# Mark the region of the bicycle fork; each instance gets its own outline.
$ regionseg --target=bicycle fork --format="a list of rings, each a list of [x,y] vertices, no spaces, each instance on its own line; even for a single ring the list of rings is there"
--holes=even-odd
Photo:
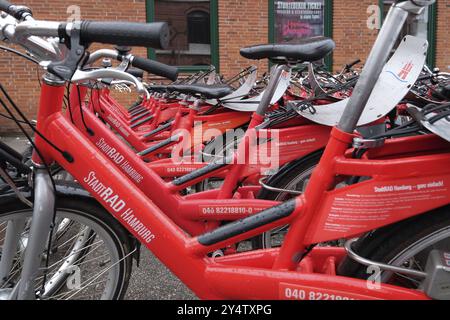
[[[47,248],[48,241],[53,221],[55,206],[55,195],[53,185],[47,169],[40,167],[35,167],[34,182],[34,204],[28,240],[24,256],[22,272],[18,285],[12,293],[10,299],[28,300],[32,300],[36,299],[35,288],[35,280],[39,274],[44,253]]]

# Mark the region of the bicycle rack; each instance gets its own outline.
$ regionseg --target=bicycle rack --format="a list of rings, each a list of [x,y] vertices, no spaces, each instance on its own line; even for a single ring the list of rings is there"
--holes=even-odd
[[[368,266],[374,266],[384,270],[396,273],[406,274],[412,276],[423,278],[427,278],[427,273],[417,270],[400,267],[390,265],[378,262],[372,261],[363,257],[362,257],[353,251],[352,245],[359,239],[355,238],[347,241],[344,245],[346,251],[349,258],[363,265]]]
[[[302,192],[294,190],[292,190],[277,188],[273,187],[266,184],[265,181],[268,178],[266,177],[262,177],[259,181],[259,183],[263,188],[268,190],[270,191],[283,193],[287,193],[295,195],[301,195],[302,193]]]

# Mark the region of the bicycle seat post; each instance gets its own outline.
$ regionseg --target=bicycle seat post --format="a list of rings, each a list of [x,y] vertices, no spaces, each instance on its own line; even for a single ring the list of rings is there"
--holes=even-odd
[[[269,83],[262,97],[256,112],[259,116],[263,117],[270,106],[273,97],[275,93],[280,80],[284,72],[289,72],[290,66],[286,64],[280,64],[275,67],[270,77]]]

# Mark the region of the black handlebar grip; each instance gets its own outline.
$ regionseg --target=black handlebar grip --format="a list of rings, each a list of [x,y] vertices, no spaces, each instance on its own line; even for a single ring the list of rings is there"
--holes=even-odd
[[[32,16],[31,8],[30,10],[27,6],[19,5],[14,5],[12,4],[8,1],[4,0],[0,0],[0,11],[3,11],[12,16],[18,20],[20,20],[24,19],[24,17],[28,16]]]
[[[141,78],[142,79],[144,75],[144,71],[142,69],[138,68],[129,68],[125,71],[128,73],[132,75],[137,78]]]
[[[350,69],[354,66],[360,63],[361,61],[362,60],[359,59],[355,60],[355,61],[351,63],[346,65],[346,69]]]
[[[171,80],[176,81],[178,77],[178,68],[171,66],[152,60],[140,57],[135,56],[130,64],[135,67],[144,70],[148,72]]]
[[[115,22],[114,22],[83,21],[81,24],[80,37],[81,43],[85,44],[97,42],[96,43],[112,44],[122,46],[132,46],[151,47],[157,49],[167,49],[169,42],[169,29],[167,23],[160,22],[150,23]]]
[[[0,0],[0,10],[5,12],[8,13],[9,13],[9,7],[13,5],[9,2],[5,0]]]

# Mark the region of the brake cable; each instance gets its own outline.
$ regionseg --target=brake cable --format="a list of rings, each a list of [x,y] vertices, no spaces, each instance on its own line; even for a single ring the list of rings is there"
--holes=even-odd
[[[13,120],[14,122],[14,119],[7,115],[3,113],[0,113],[0,117],[1,117],[5,118],[9,120]],[[26,124],[26,122],[21,120],[17,119],[17,121],[23,124]]]
[[[16,185],[8,173],[0,166],[0,176],[11,189],[12,189],[19,199],[19,200],[28,206],[32,208],[33,207],[33,203],[27,199],[17,187]]]
[[[52,175],[49,167],[44,160],[42,154],[31,137],[3,100],[0,97],[0,103],[5,109],[33,147],[34,150],[40,159],[43,165],[49,176],[53,189],[56,195],[56,185]],[[26,124],[30,127],[33,132],[37,134],[52,147],[63,155],[64,158],[70,162],[72,162],[68,160],[69,157],[73,160],[68,152],[63,151],[57,147],[42,135],[30,122],[20,110],[0,83],[0,89],[3,93],[11,105],[20,116]],[[42,295],[45,291],[45,285],[47,277],[51,249],[53,234],[54,229],[56,220],[56,206],[53,206],[54,209],[52,221],[52,225],[50,226],[49,241],[48,240],[45,268],[43,272],[43,280],[41,289],[38,294]],[[18,199],[22,200],[20,195]]]
[[[65,96],[67,100],[67,109],[69,113],[70,119],[72,124],[74,124],[74,122],[72,110],[70,100],[70,83],[66,85],[66,94]]]
[[[67,151],[64,151],[58,147],[48,139],[34,126],[31,123],[17,106],[6,91],[2,84],[0,84],[0,90],[14,109],[20,116],[23,120],[30,128],[34,132],[50,146],[61,154],[68,162],[72,163],[74,159]],[[20,124],[17,119],[12,113],[4,102],[4,101],[0,99],[0,102],[11,117],[15,119],[16,122],[20,127],[22,131],[26,131]],[[27,138],[30,136],[26,133]]]
[[[31,56],[14,49],[4,46],[0,45],[0,50],[3,50],[7,52],[12,53],[21,57],[25,59],[38,65],[39,65],[39,61],[35,59]],[[37,80],[40,87],[41,87],[41,83],[39,75],[39,68],[36,68],[36,70]]]
[[[87,126],[86,122],[85,121],[84,115],[84,111],[82,106],[81,95],[79,86],[76,86],[78,98],[79,108],[83,125],[84,126],[86,131],[90,136],[94,136],[95,134],[93,130]]]
[[[11,48],[0,45],[0,49],[17,55],[21,57],[34,63],[39,65],[39,61],[30,56],[19,51]]]

